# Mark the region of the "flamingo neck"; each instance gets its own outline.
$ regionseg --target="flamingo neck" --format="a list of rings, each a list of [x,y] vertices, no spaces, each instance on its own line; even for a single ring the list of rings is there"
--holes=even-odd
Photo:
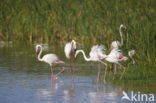
[[[42,46],[39,46],[38,49],[40,47],[40,51],[38,55],[38,60],[41,61],[42,61],[41,56],[40,58],[42,51]]]
[[[123,45],[123,41],[122,32],[121,31],[122,27],[120,25],[119,31],[121,39],[121,47]]]
[[[83,50],[77,50],[77,55],[80,51],[82,53],[84,58],[86,61],[90,61],[91,59],[86,57],[86,56]]]

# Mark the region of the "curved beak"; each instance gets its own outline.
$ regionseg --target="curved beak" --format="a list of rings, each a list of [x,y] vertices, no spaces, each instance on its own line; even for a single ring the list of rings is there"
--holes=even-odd
[[[74,57],[75,59],[77,56],[77,54],[75,54]]]
[[[38,48],[36,48],[36,54],[38,52]]]
[[[124,28],[127,29],[127,28],[124,24]]]

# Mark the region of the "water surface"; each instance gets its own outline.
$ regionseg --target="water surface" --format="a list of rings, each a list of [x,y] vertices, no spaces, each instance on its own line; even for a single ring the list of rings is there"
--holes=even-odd
[[[35,53],[34,46],[27,45],[17,46],[19,45],[13,46],[0,47],[0,102],[3,103],[121,103],[129,102],[127,100],[121,101],[123,94],[122,92],[124,91],[130,95],[132,90],[134,93],[138,93],[138,91],[142,93],[151,94],[155,94],[156,92],[155,87],[155,83],[149,85],[147,84],[143,85],[142,83],[131,82],[127,82],[126,78],[122,81],[118,81],[119,77],[116,77],[116,82],[112,82],[112,73],[107,72],[107,79],[107,84],[103,85],[103,80],[104,66],[101,65],[102,67],[100,82],[99,81],[98,86],[96,82],[97,76],[97,63],[85,62],[81,55],[76,61],[75,73],[73,75],[73,80],[71,77],[68,60],[65,58],[63,50],[63,45],[54,46],[56,47],[51,46],[42,54],[51,53],[55,53],[63,60],[67,63],[64,65],[66,69],[57,79],[56,81],[51,82],[50,78],[51,76],[49,65],[38,61],[37,58],[37,54]],[[57,73],[62,68],[58,67],[54,67],[54,72]],[[87,48],[86,52],[90,51]],[[81,47],[84,49],[86,48]]]

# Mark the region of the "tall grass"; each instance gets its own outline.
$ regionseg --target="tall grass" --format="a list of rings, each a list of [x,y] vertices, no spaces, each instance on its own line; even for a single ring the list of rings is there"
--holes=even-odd
[[[144,64],[144,65],[149,64],[156,64],[156,58],[155,60],[156,52],[156,32],[155,28],[156,24],[156,15],[155,10],[156,12],[155,0],[117,0],[113,1],[107,0],[75,0],[77,1],[69,0],[14,0],[16,1],[10,0],[1,0],[0,13],[0,40],[7,41],[20,42],[24,41],[32,43],[37,42],[43,42],[50,43],[54,41],[66,41],[71,39],[75,39],[78,41],[85,42],[100,43],[105,44],[108,49],[112,41],[116,40],[120,40],[119,33],[119,25],[122,23],[127,26],[127,30],[123,32],[123,36],[125,44],[123,48],[126,50],[131,49],[135,49],[137,53],[136,55],[136,59]]]

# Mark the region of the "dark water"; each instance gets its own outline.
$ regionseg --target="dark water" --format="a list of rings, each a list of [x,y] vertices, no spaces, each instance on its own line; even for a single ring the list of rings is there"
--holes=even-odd
[[[63,45],[54,47],[49,47],[47,51],[44,51],[43,55],[50,52],[52,53],[56,53],[60,58],[66,62],[66,71],[59,75],[56,81],[51,82],[50,78],[51,76],[49,65],[38,61],[37,59],[37,55],[34,50],[34,46],[26,45],[18,46],[1,47],[0,50],[0,103],[120,103],[131,102],[127,100],[121,100],[124,91],[130,96],[133,90],[136,95],[137,93],[136,99],[143,94],[147,94],[148,98],[150,97],[149,94],[155,94],[155,91],[151,92],[151,90],[147,90],[141,89],[137,89],[137,86],[132,88],[127,85],[116,85],[111,82],[107,81],[107,84],[103,85],[103,77],[102,75],[100,81],[97,86],[96,80],[97,78],[97,64],[89,62],[84,62],[82,57],[75,61],[76,63],[75,72],[72,79],[71,77],[68,60],[65,58],[63,50]],[[55,67],[54,72],[57,73],[62,68],[58,67]],[[143,88],[149,88],[145,86],[142,84]],[[148,102],[150,101],[145,101],[146,97],[145,97],[143,102]],[[156,98],[154,98],[154,99],[156,103]],[[104,71],[103,69],[101,75]]]

